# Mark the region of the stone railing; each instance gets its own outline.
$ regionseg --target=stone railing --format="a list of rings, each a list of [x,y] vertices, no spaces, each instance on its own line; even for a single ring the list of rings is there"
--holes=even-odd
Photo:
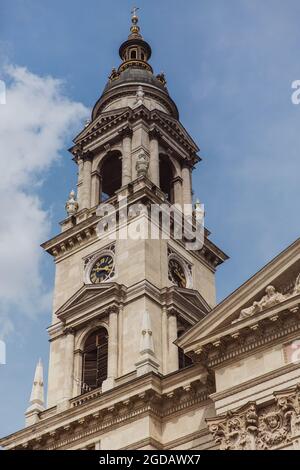
[[[82,395],[75,398],[70,401],[71,405],[71,407],[76,407],[81,405],[89,401],[99,397],[102,393],[102,388],[100,387],[90,392],[83,394]]]

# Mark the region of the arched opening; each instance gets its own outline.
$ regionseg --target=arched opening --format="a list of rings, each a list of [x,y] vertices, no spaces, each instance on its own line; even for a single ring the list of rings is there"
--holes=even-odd
[[[191,358],[185,354],[182,348],[178,348],[178,355],[179,369],[182,369],[189,366],[193,364],[193,362]],[[178,329],[178,338],[184,334],[185,330],[183,327]]]
[[[85,393],[101,386],[103,382],[107,377],[108,355],[108,334],[106,329],[102,327],[89,335],[85,342],[83,352],[83,358],[82,381],[81,393]]]
[[[132,59],[136,59],[137,58],[137,54],[136,50],[132,50],[130,54],[130,58]]]
[[[174,202],[174,190],[173,186],[174,172],[174,168],[168,156],[162,154],[160,155],[159,164],[159,169],[160,187],[167,197],[169,202],[172,203]]]
[[[101,166],[100,171],[102,185],[100,197],[100,201],[102,202],[109,198],[113,196],[117,190],[121,188],[122,182],[122,166],[121,153],[117,151],[113,152],[109,152],[106,156]]]

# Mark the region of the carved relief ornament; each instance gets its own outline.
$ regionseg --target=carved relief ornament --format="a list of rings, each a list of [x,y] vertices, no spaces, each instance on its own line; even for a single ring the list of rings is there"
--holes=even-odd
[[[255,402],[250,402],[242,407],[234,411],[230,411],[218,417],[207,419],[209,429],[221,450],[269,450],[286,447],[292,445],[294,449],[300,449],[300,383],[293,388],[274,393],[275,401],[273,405],[263,408],[258,408]]]
[[[258,301],[254,301],[254,303],[249,307],[242,309],[238,318],[231,323],[235,323],[244,319],[251,317],[256,314],[261,312],[266,309],[281,303],[289,298],[294,296],[300,294],[300,273],[296,279],[292,293],[284,295],[276,290],[274,286],[270,285],[266,288],[264,296]]]

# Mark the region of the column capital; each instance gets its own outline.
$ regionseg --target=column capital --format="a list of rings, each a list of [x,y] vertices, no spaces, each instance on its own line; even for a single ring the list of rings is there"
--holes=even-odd
[[[178,310],[172,307],[173,308],[168,309],[167,312],[168,317],[175,317],[173,316],[177,317],[178,315]]]
[[[74,328],[72,327],[66,327],[65,329],[64,327],[63,333],[65,336],[70,335],[75,335],[75,331],[76,332]]]
[[[187,160],[185,160],[182,164],[182,169],[186,169],[191,170],[193,169],[193,163]]]
[[[82,151],[81,158],[84,162],[88,161],[91,162],[94,156],[94,153],[90,150],[86,150],[88,151],[83,152]]]
[[[132,126],[127,126],[118,131],[118,134],[122,137],[132,137],[133,131],[131,127]]]
[[[109,306],[105,311],[106,313],[110,315],[111,314],[118,314],[119,312],[119,307],[115,305],[111,305],[113,306]]]
[[[149,130],[149,139],[158,139],[161,135],[161,134],[157,128],[155,127]]]

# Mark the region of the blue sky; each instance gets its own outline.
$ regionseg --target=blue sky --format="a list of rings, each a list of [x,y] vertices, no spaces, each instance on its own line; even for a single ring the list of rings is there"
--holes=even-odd
[[[153,50],[151,62],[156,72],[165,71],[169,92],[178,105],[181,121],[200,146],[203,159],[195,172],[193,182],[195,193],[206,206],[206,226],[212,231],[211,239],[232,257],[217,273],[218,300],[222,299],[299,236],[300,107],[291,103],[291,83],[300,77],[299,45],[300,41],[299,19],[300,5],[299,0],[200,0],[156,0],[150,1],[140,0],[140,25]],[[7,83],[7,105],[0,105],[0,195],[2,210],[0,226],[0,330],[7,343],[7,365],[0,367],[0,436],[23,427],[23,413],[27,405],[36,362],[41,356],[46,366],[48,359],[48,346],[46,328],[50,324],[51,297],[54,269],[52,259],[39,248],[39,244],[59,231],[58,223],[64,216],[64,204],[69,191],[76,183],[76,170],[67,149],[86,118],[90,109],[101,93],[112,67],[119,65],[118,47],[128,34],[132,2],[125,0],[106,1],[102,0],[0,0],[0,78]]]

